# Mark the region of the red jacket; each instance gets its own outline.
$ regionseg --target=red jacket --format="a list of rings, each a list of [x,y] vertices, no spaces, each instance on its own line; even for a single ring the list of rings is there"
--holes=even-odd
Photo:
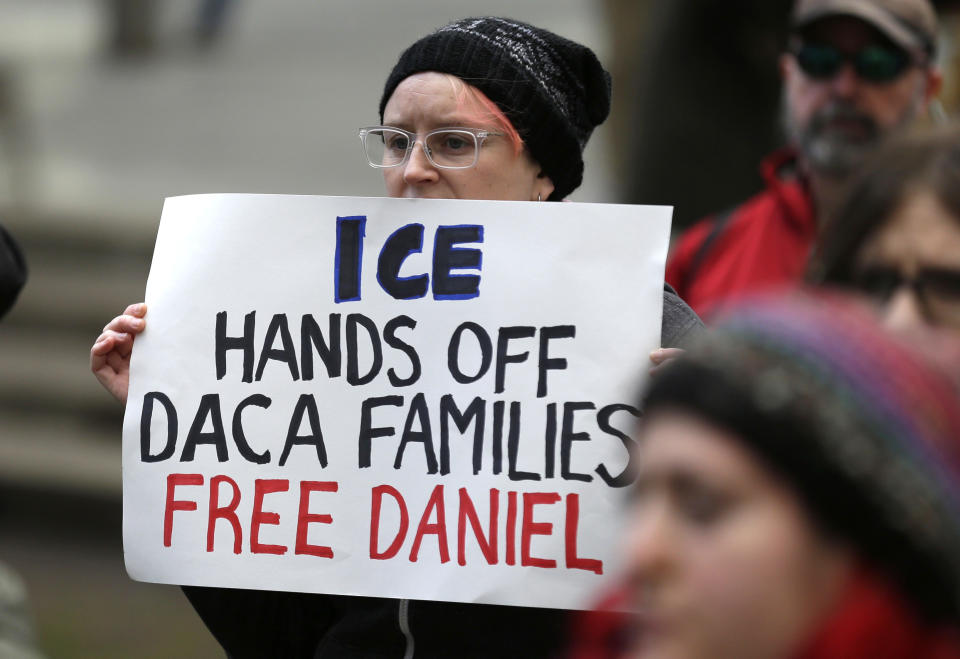
[[[796,154],[790,150],[781,150],[768,157],[760,167],[766,189],[731,211],[706,218],[682,234],[672,250],[666,269],[666,279],[683,299],[702,317],[707,317],[723,303],[739,296],[798,282],[802,277],[817,231],[812,202],[807,188],[795,175]],[[722,223],[722,229],[710,237],[717,222]],[[709,247],[701,249],[709,239]]]
[[[801,645],[791,659],[960,659],[960,636],[955,626],[930,624],[920,619],[913,605],[894,588],[887,578],[874,571],[862,568],[856,571],[841,593],[835,608]],[[592,612],[583,612],[574,618],[570,647],[565,659],[626,659],[631,645],[631,620],[629,614],[610,612],[616,608],[623,607],[629,599],[629,591],[624,587],[614,592]]]

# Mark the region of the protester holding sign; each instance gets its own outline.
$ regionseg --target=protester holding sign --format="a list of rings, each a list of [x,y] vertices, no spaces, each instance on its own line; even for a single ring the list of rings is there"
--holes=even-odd
[[[630,577],[626,591],[638,615],[631,619],[632,640],[594,621],[573,657],[685,657],[792,657],[797,659],[960,658],[960,403],[953,374],[882,331],[864,309],[830,297],[754,301],[721,323],[717,329],[653,379],[645,401],[635,494],[626,550]],[[953,337],[922,334],[913,341],[932,348]]]
[[[457,21],[425,37],[404,52],[387,80],[380,106],[382,125],[364,128],[360,134],[370,166],[381,168],[390,197],[519,201],[561,201],[582,182],[582,150],[595,126],[605,119],[609,110],[610,80],[590,49],[541,29],[511,20],[487,17]],[[552,656],[565,640],[566,615],[560,610],[276,592],[187,587],[184,591],[230,656],[393,657]],[[110,393],[125,401],[128,385],[129,359],[134,337],[145,329],[145,305],[133,305],[108,325],[91,350],[91,368]],[[662,341],[665,346],[681,345],[702,326],[698,318],[669,290],[664,291]],[[360,221],[344,217],[337,236],[359,252],[364,229]],[[405,297],[398,289],[426,283],[392,275],[379,284],[396,297]],[[360,291],[348,281],[336,296],[348,300]],[[410,238],[422,246],[423,235],[412,232]],[[391,260],[381,254],[380,265]]]

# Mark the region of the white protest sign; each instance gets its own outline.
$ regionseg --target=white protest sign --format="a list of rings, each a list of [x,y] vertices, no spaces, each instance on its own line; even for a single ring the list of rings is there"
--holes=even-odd
[[[137,580],[165,583],[567,608],[586,608],[604,580],[615,572],[638,383],[649,367],[648,353],[659,345],[663,276],[671,209],[616,205],[231,194],[181,197],[166,200],[146,292],[147,328],[135,343],[123,436],[124,551],[128,573]]]

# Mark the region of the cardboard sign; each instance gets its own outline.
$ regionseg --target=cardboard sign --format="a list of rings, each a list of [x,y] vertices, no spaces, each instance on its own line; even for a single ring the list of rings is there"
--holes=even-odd
[[[147,328],[135,343],[123,437],[124,549],[129,575],[150,582],[566,608],[588,607],[598,587],[615,572],[640,380],[649,368],[648,353],[659,345],[663,275],[671,212],[669,208],[590,204],[254,195],[199,195],[166,200],[146,292]]]

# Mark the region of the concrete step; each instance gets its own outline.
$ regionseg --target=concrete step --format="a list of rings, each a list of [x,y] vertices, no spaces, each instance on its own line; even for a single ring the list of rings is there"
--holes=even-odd
[[[65,412],[94,423],[120,415],[120,406],[96,381],[89,368],[89,351],[96,334],[87,332],[80,334],[55,329],[17,325],[0,325],[0,407],[32,411],[40,416]]]
[[[119,415],[114,429],[109,429],[105,426],[92,426],[68,415],[43,415],[28,413],[15,413],[5,410],[0,419],[0,482],[8,485],[38,487],[48,491],[66,494],[74,493],[107,498],[119,498],[121,493],[121,426]]]
[[[106,322],[124,309],[126,305],[142,299],[149,268],[154,236],[134,232],[107,237],[86,231],[81,219],[72,224],[59,219],[63,226],[69,225],[76,228],[64,230],[48,226],[57,221],[37,219],[37,223],[20,221],[8,224],[26,254],[29,272],[28,282],[11,314],[4,321],[5,325],[52,328],[73,332],[93,340]]]
[[[118,500],[121,491],[120,460],[122,407],[98,384],[89,369],[89,349],[104,325],[128,304],[142,298],[149,265],[153,236],[133,228],[127,231],[96,231],[82,218],[12,216],[12,224],[5,221],[9,214],[0,214],[26,252],[29,269],[28,283],[13,311],[0,324],[0,485],[38,489],[68,497],[80,494]]]

